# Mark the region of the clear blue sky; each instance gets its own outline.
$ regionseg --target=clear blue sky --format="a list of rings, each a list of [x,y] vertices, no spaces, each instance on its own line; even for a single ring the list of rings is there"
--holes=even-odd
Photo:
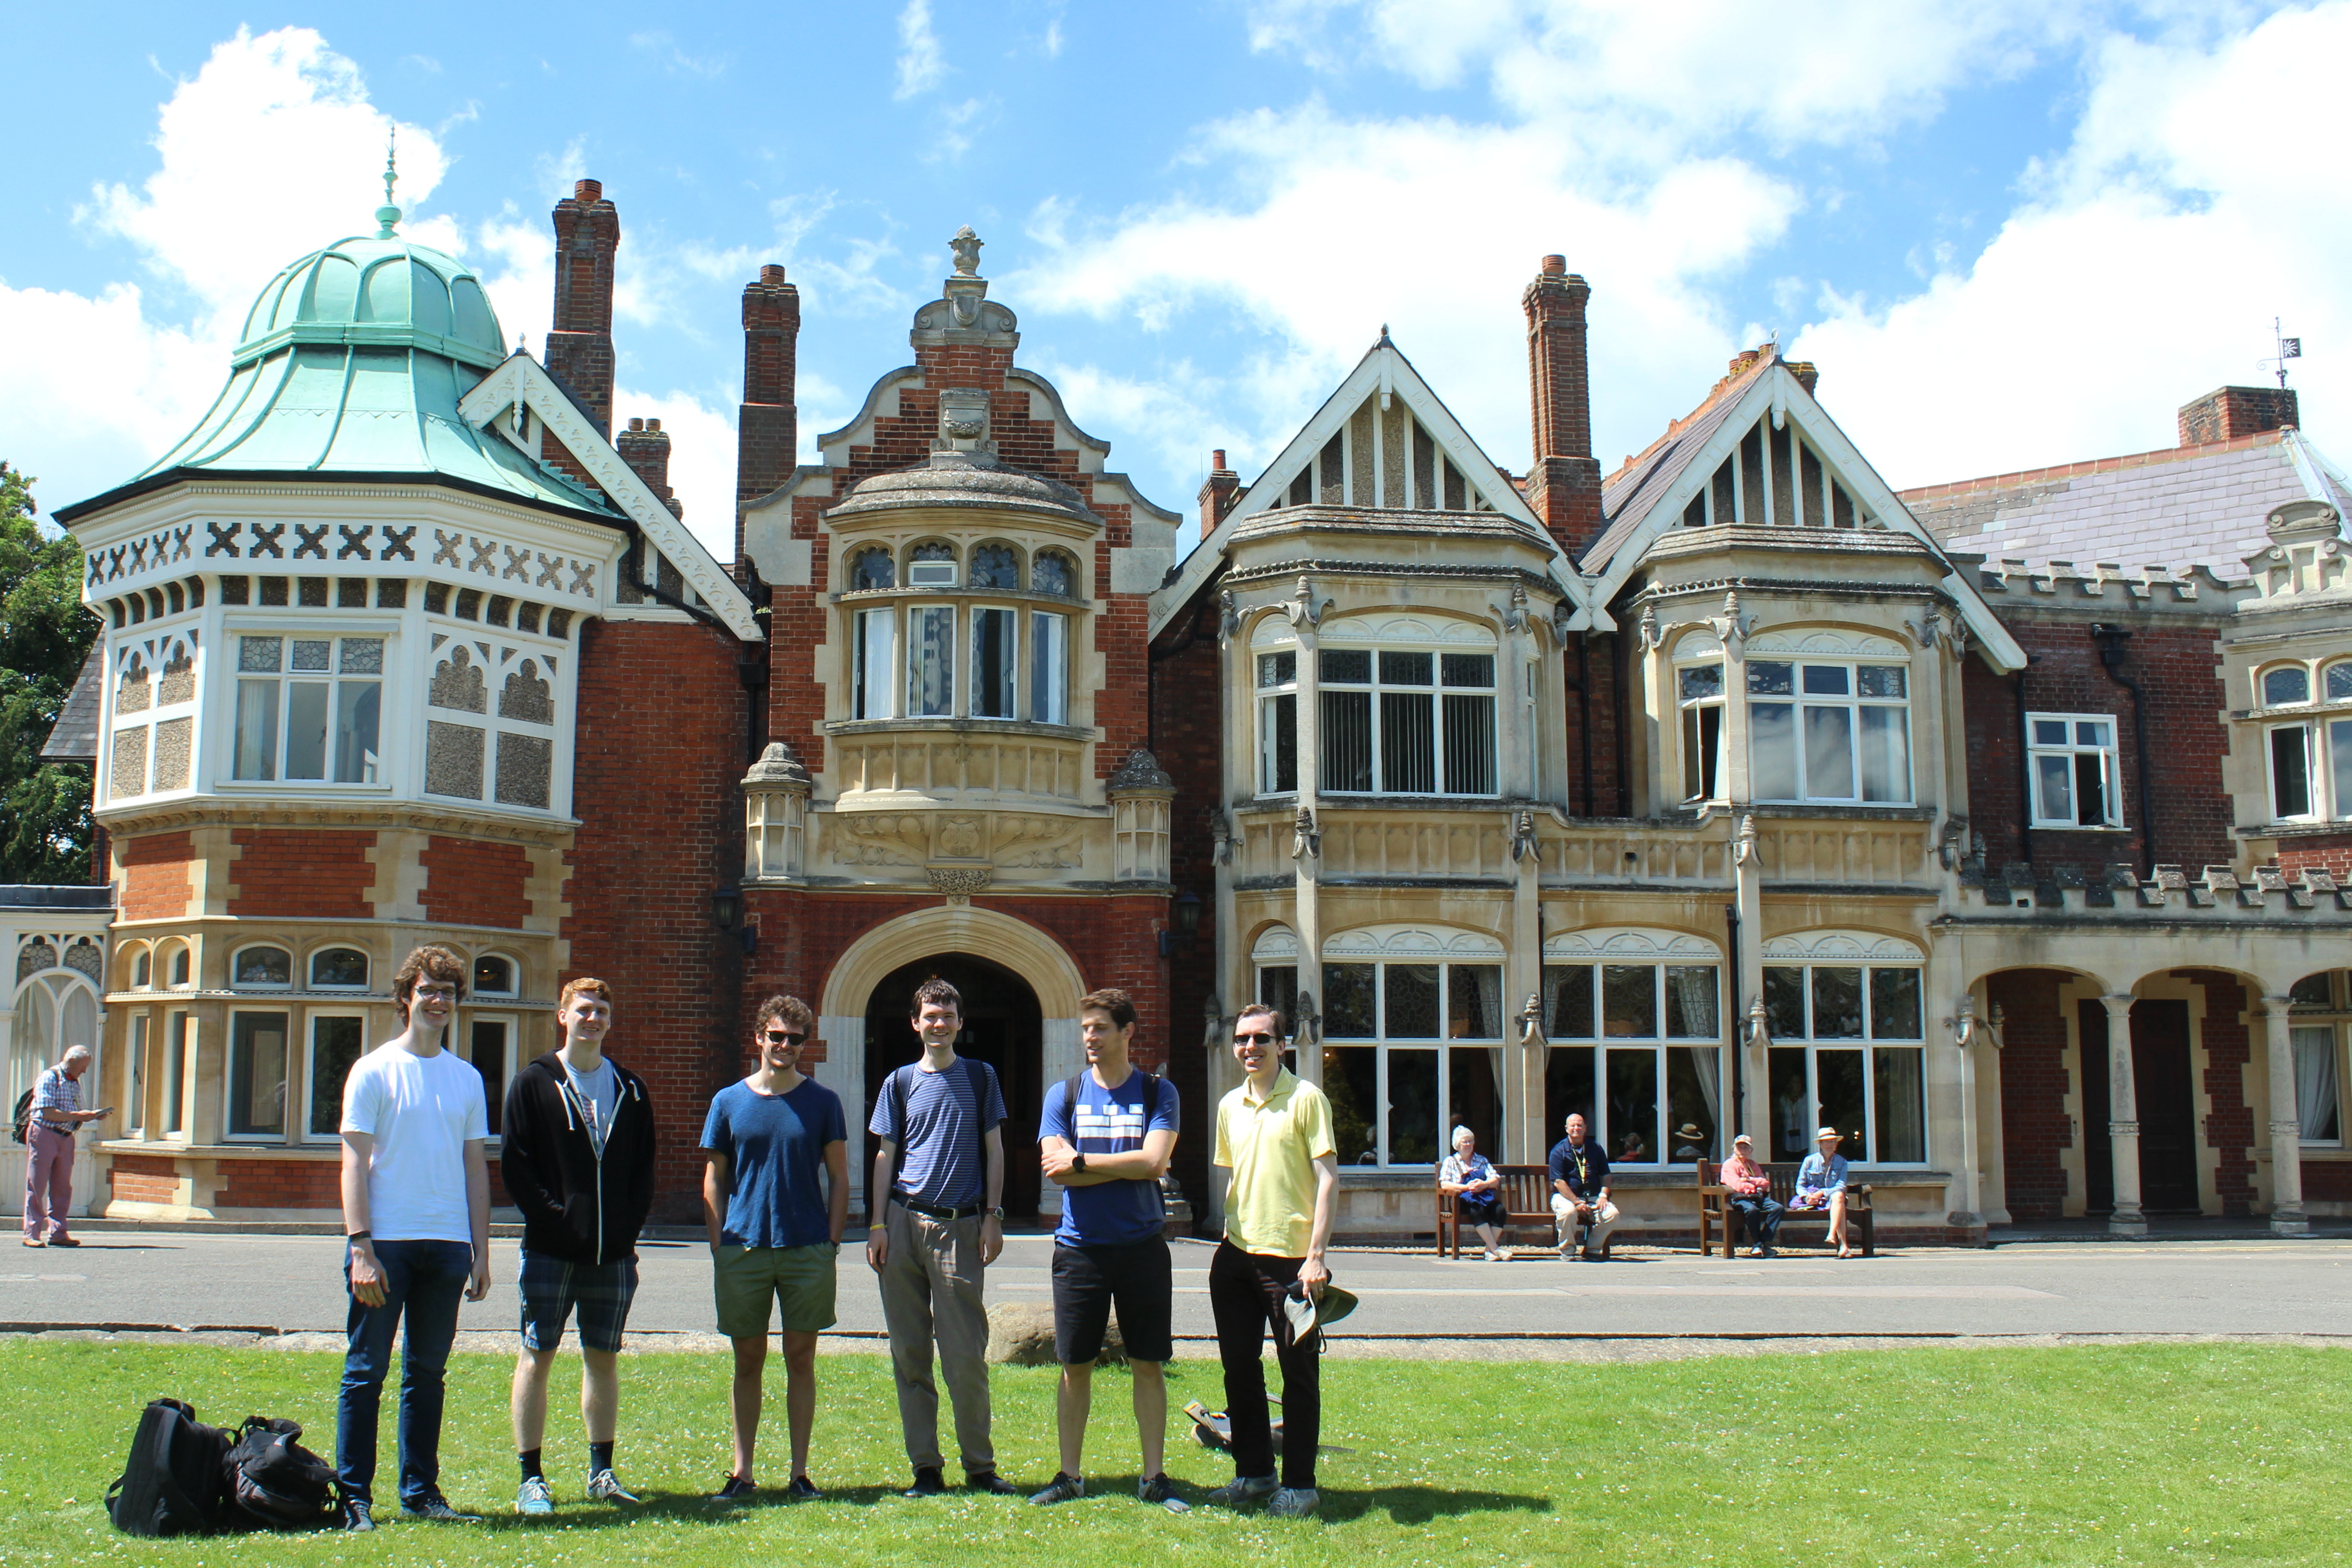
[[[414,5],[319,13],[207,5],[11,8],[9,93],[0,110],[12,165],[0,286],[0,458],[37,476],[48,508],[120,482],[165,447],[210,400],[246,303],[279,265],[368,222],[385,128],[399,125],[410,231],[460,252],[489,279],[509,334],[540,338],[548,307],[548,206],[582,173],[600,178],[623,214],[620,411],[665,417],[691,526],[730,538],[731,421],[740,374],[736,296],[762,261],[782,260],[803,289],[803,440],[847,418],[875,377],[908,359],[907,321],[947,271],[946,237],[969,222],[988,240],[982,269],[1023,320],[1024,360],[1061,383],[1072,412],[1160,504],[1189,511],[1214,446],[1252,478],[1385,325],[1499,462],[1523,468],[1528,437],[1519,287],[1549,250],[1591,279],[1596,441],[1605,467],[1646,443],[1765,331],[1822,365],[1823,403],[1898,486],[2169,444],[2174,406],[2219,384],[2255,380],[2274,315],[2305,339],[2305,424],[2340,460],[2351,349],[2352,110],[2313,80],[2352,57],[2352,0],[2308,7],[2067,4],[1652,7],[1479,0],[1297,0],[1176,5],[906,4],[531,7]]]

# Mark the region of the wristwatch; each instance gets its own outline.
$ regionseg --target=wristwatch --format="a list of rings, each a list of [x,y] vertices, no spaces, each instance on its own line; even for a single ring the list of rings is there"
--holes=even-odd
[[[1077,1152],[1074,1153],[1071,1168],[1074,1172],[1084,1173],[1087,1170],[1087,1157],[1084,1152]]]
[[[1001,1222],[1004,1215],[1004,1209],[1001,1205],[987,1207],[982,1210],[983,1216],[998,1218]]]

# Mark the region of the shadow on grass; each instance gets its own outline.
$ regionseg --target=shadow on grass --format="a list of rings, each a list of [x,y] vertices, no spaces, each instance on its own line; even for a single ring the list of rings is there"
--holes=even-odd
[[[1549,1513],[1555,1505],[1549,1498],[1500,1492],[1415,1486],[1377,1488],[1361,1491],[1321,1489],[1318,1516],[1328,1521],[1349,1521],[1385,1513],[1393,1523],[1420,1525],[1436,1519],[1487,1512]]]

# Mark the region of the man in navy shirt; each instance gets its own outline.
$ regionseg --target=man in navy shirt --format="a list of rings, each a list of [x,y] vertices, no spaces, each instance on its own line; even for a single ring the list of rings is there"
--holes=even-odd
[[[1052,1268],[1056,1358],[1062,1367],[1057,1402],[1060,1471],[1031,1501],[1043,1506],[1084,1496],[1080,1457],[1090,1407],[1091,1374],[1115,1303],[1131,1369],[1142,1465],[1139,1494],[1145,1501],[1165,1504],[1177,1494],[1162,1468],[1167,1402],[1163,1364],[1171,1358],[1172,1274],[1159,1179],[1168,1168],[1180,1125],[1177,1094],[1171,1083],[1131,1068],[1129,1053],[1138,1014],[1127,992],[1104,988],[1080,998],[1078,1026],[1089,1068],[1045,1092],[1039,1131],[1042,1173],[1065,1190]]]
[[[1572,1113],[1564,1120],[1565,1137],[1549,1151],[1549,1168],[1554,1189],[1551,1206],[1557,1224],[1559,1254],[1564,1260],[1577,1256],[1579,1232],[1581,1228],[1584,1258],[1606,1258],[1608,1237],[1616,1225],[1609,1200],[1609,1160],[1599,1143],[1589,1137],[1585,1117]]]
[[[708,1158],[703,1194],[707,1229],[712,1250],[718,1327],[732,1342],[732,1470],[715,1498],[730,1503],[756,1495],[753,1465],[772,1306],[781,1308],[791,1452],[790,1498],[821,1497],[807,1477],[807,1458],[815,1400],[815,1358],[819,1331],[835,1322],[836,1257],[848,1214],[845,1120],[840,1097],[798,1070],[814,1022],[810,1008],[795,997],[775,996],[763,1003],[753,1024],[760,1065],[749,1078],[720,1091],[712,1102],[700,1144]]]

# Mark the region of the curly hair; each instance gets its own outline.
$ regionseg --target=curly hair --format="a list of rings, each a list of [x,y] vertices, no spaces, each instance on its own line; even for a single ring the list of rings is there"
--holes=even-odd
[[[1076,1011],[1081,1016],[1088,1011],[1101,1011],[1109,1014],[1114,1026],[1121,1030],[1131,1029],[1137,1019],[1137,1011],[1129,992],[1117,988],[1102,988],[1089,992],[1079,999]]]
[[[761,1005],[753,1022],[754,1037],[763,1036],[771,1020],[782,1018],[788,1027],[800,1033],[804,1037],[813,1032],[814,1018],[811,1008],[798,997],[779,994],[771,996]]]
[[[456,987],[456,999],[461,1001],[466,997],[468,969],[465,961],[450,949],[435,943],[415,947],[402,963],[394,979],[392,990],[394,1005],[404,1027],[409,1021],[410,1004],[419,979],[451,982]]]
[[[956,987],[945,980],[934,977],[926,981],[917,988],[910,1000],[908,1018],[919,1019],[925,1005],[931,1005],[951,1009],[961,1017],[962,998]]]

